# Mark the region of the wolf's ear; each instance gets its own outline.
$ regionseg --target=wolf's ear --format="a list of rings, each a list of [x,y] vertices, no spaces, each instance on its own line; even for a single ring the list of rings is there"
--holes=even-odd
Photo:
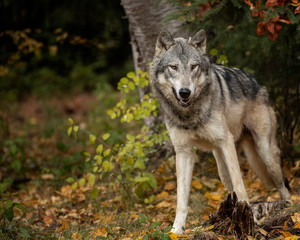
[[[190,41],[190,44],[194,46],[196,48],[200,50],[204,55],[206,52],[206,34],[204,30],[201,30],[199,31],[194,35]]]
[[[159,34],[156,43],[156,52],[166,51],[172,46],[176,43],[175,42],[173,38],[169,32],[165,30],[162,30]]]

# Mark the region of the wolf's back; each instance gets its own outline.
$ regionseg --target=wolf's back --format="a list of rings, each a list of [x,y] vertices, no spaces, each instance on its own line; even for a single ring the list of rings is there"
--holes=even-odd
[[[259,84],[258,83],[252,74],[246,73],[238,69],[234,68],[229,68],[221,65],[211,64],[212,77],[217,81],[223,98],[226,96],[225,91],[228,92],[231,101],[239,101],[240,99],[245,98],[248,100],[254,100],[263,102],[264,104],[268,104],[269,100],[268,93],[265,87]]]

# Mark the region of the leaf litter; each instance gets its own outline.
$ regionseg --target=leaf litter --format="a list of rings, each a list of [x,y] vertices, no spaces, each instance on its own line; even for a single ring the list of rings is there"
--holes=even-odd
[[[160,222],[161,224],[158,228],[162,231],[173,223],[176,209],[176,186],[174,156],[169,159],[161,160],[161,163],[155,172],[155,176],[159,186],[153,193],[155,197],[151,203],[146,204],[142,202],[136,203],[130,207],[120,196],[118,190],[119,184],[97,183],[98,196],[92,200],[90,194],[94,187],[88,184],[76,186],[66,183],[61,186],[52,185],[47,183],[55,180],[54,175],[50,173],[36,174],[26,185],[26,190],[18,190],[13,199],[23,204],[27,210],[25,213],[15,208],[16,221],[23,219],[35,230],[58,239],[142,239],[145,234],[145,229],[138,223],[139,217],[138,213],[143,213],[151,217],[151,222]],[[204,222],[211,219],[213,213],[218,211],[228,192],[218,179],[216,166],[213,159],[200,164],[202,168],[196,168],[193,178],[190,197],[189,212],[186,229],[186,235],[170,235],[170,239],[223,239],[234,238],[233,233],[225,233],[230,235],[224,236],[219,232],[213,232],[217,228],[216,223],[203,227]],[[290,184],[295,193],[292,192],[292,199],[295,205],[286,209],[292,209],[279,216],[267,215],[260,226],[256,230],[256,236],[247,236],[248,240],[256,237],[260,239],[270,239],[276,237],[280,239],[298,239],[300,234],[300,219],[299,210],[300,199],[299,194],[300,178],[296,176],[298,164],[292,169],[285,168],[285,172],[290,180]],[[268,191],[247,167],[243,166],[245,183],[251,201],[276,201],[280,199],[278,193]],[[46,145],[55,146],[57,139],[53,138],[45,139],[33,137],[34,146],[30,156],[41,161],[44,154],[42,150]],[[30,123],[36,125],[45,118],[33,114],[30,118]],[[40,178],[44,182],[43,187],[35,187]],[[16,127],[17,135],[24,135],[24,132],[20,132]],[[89,175],[84,176],[89,182]],[[209,171],[204,171],[200,169],[209,169]],[[278,210],[281,214],[284,210]]]

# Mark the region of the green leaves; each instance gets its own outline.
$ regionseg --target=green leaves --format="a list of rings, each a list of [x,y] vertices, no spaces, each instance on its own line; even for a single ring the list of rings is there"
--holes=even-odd
[[[26,212],[26,210],[21,203],[15,202],[11,200],[6,200],[8,201],[4,202],[6,204],[3,204],[3,209],[1,206],[0,209],[0,215],[3,210],[3,215],[7,220],[11,222],[14,218],[14,210],[12,210],[16,207],[20,209],[21,211]]]
[[[138,222],[141,222],[139,223],[144,224],[147,229],[146,233],[143,235],[142,240],[153,239],[170,240],[171,238],[169,234],[170,233],[164,233],[164,232],[157,229],[156,228],[162,225],[160,221],[155,222],[151,220],[151,218],[142,213],[138,213],[139,217]],[[168,226],[165,230],[165,232],[167,232],[169,231],[169,227]]]
[[[105,133],[98,135],[92,133],[85,129],[80,129],[71,118],[68,118],[69,126],[67,131],[68,135],[74,135],[76,137],[79,131],[87,134],[89,144],[94,146],[94,150],[89,150],[89,152],[83,152],[86,162],[90,162],[92,171],[89,176],[75,181],[75,178],[68,178],[66,181],[72,184],[72,189],[83,186],[88,183],[91,187],[95,185],[96,177],[100,179],[104,176],[115,176],[115,181],[119,181],[123,187],[124,195],[133,194],[145,200],[144,202],[149,203],[153,202],[153,197],[149,197],[148,191],[157,187],[157,182],[153,174],[146,171],[146,163],[150,154],[156,151],[157,144],[161,144],[168,139],[167,131],[163,125],[158,125],[155,133],[149,135],[149,128],[145,126],[136,134],[126,134],[123,140],[114,145],[110,144],[115,140],[111,138],[111,133]],[[108,110],[107,113],[111,119],[120,118],[121,123],[129,123],[135,120],[136,121],[142,120],[151,115],[157,116],[158,112],[158,102],[154,100],[151,94],[144,96],[141,102],[129,105],[126,99],[121,98],[112,109]],[[149,84],[149,74],[141,71],[129,72],[125,77],[121,78],[118,84],[118,88],[124,94],[139,87],[143,87]],[[99,189],[94,188],[91,193],[91,197],[97,197]],[[128,189],[133,189],[129,194]]]

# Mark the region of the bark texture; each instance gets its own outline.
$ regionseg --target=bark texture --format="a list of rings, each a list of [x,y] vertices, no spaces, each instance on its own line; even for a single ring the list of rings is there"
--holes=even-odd
[[[162,20],[170,13],[177,10],[173,6],[166,4],[161,0],[121,0],[121,4],[122,4],[129,22],[129,29],[131,40],[131,44],[134,63],[135,70],[149,71],[148,63],[152,61],[155,49],[155,44],[157,36],[162,29],[167,29],[173,36],[186,36],[181,29],[182,23],[178,20],[174,20],[163,23]],[[150,93],[150,85],[142,89],[139,89],[140,99],[142,99],[144,95]],[[157,120],[153,117],[147,117],[145,123],[152,128]]]

